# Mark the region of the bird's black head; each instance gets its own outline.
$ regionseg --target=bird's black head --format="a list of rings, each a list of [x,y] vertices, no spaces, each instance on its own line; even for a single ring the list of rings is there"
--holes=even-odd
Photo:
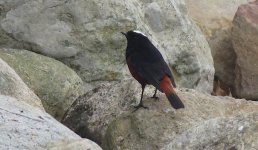
[[[128,33],[121,32],[122,34],[126,36],[127,40],[129,46],[132,44],[136,46],[136,45],[139,46],[139,44],[143,44],[141,43],[145,41],[149,41],[149,40],[145,34],[139,31],[135,30],[131,30],[131,31],[126,32]]]
[[[162,57],[159,51],[158,50],[151,42],[144,33],[141,32],[136,30],[132,30],[134,31],[129,31],[126,33],[120,32],[125,35],[127,39],[126,57],[126,59],[131,55],[135,54],[144,56],[149,57],[151,61],[154,59],[151,59],[156,57],[157,55],[158,57],[158,58]]]

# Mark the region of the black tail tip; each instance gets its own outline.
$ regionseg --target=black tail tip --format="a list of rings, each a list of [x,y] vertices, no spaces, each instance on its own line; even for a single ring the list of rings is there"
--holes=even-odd
[[[173,94],[167,95],[167,97],[170,103],[173,108],[178,109],[185,108],[184,104],[183,103],[178,96],[174,93]]]

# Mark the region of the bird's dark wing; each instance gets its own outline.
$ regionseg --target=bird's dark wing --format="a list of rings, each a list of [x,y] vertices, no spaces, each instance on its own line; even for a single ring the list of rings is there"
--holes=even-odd
[[[165,75],[169,76],[174,87],[176,87],[172,74],[167,64],[162,57],[159,59],[151,59],[146,58],[146,54],[145,56],[138,53],[139,54],[135,54],[130,57],[131,61],[131,63],[136,72],[144,79],[150,84],[154,86],[160,90],[161,91],[162,91],[160,88],[160,82]]]

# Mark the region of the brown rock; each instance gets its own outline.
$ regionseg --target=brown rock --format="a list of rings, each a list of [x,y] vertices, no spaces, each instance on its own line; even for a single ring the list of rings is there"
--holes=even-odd
[[[257,85],[258,79],[258,50],[258,1],[243,5],[241,5],[238,10],[235,16],[233,23],[232,36],[233,46],[237,57],[236,64],[235,74],[236,74],[235,86],[237,97],[245,98],[247,99],[258,100],[258,83]]]

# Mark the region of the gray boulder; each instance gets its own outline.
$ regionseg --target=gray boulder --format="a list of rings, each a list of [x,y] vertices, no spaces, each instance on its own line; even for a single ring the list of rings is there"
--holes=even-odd
[[[194,88],[204,92],[211,93],[214,70],[210,49],[205,38],[196,26],[187,18],[187,11],[184,2],[179,0],[163,1],[155,1],[157,2],[136,0],[130,1],[123,1],[111,0],[107,1],[95,0],[73,0],[69,1],[61,0],[47,0],[42,2],[41,0],[23,1],[23,3],[5,11],[0,24],[3,32],[13,38],[14,44],[10,41],[4,46],[19,46],[19,41],[25,44],[20,46],[20,49],[29,48],[33,51],[41,53],[61,60],[74,69],[87,84],[87,89],[89,90],[101,84],[106,82],[122,80],[128,77],[128,71],[126,68],[124,55],[126,44],[125,38],[120,33],[120,31],[126,31],[135,29],[139,29],[146,33],[157,47],[162,51],[163,55],[169,63],[175,75],[179,85],[183,87]],[[5,4],[12,7],[10,3]]]
[[[194,88],[200,91],[210,93],[212,89],[212,85],[214,72],[213,61],[210,50],[209,46],[205,38],[197,26],[188,18],[187,11],[184,1],[176,1],[158,1],[150,3],[147,2],[142,5],[147,8],[144,13],[147,20],[151,29],[152,38],[159,48],[163,53],[169,63],[171,68],[174,72],[175,77],[181,87]],[[162,27],[160,30],[156,30],[156,25],[160,22],[162,23]],[[154,17],[153,14],[154,14],[160,17]],[[160,9],[156,9],[159,5]],[[160,21],[156,19],[160,19]]]
[[[68,67],[62,63],[54,59],[31,52],[26,50],[8,49],[0,49],[0,57],[10,65],[17,73],[23,80],[39,97],[41,99],[44,106],[45,110],[57,119],[60,120],[63,116],[65,112],[72,104],[78,96],[82,94],[83,90],[82,81],[78,75],[72,70]]]
[[[77,135],[66,127],[61,124],[49,115],[43,111],[38,108],[34,107],[16,99],[11,97],[0,95],[1,104],[0,105],[0,120],[1,124],[0,133],[0,149],[12,149],[10,150],[23,149],[31,150],[40,149],[51,149],[55,150],[59,148],[58,144],[61,143],[63,148],[70,149],[74,148],[83,149],[80,147],[84,146],[84,149],[91,149],[96,148],[96,150],[101,150],[101,148],[91,141],[82,139]]]
[[[9,65],[0,58],[0,95],[6,95],[14,97],[33,106],[37,107],[43,110],[44,110],[43,106],[40,99],[34,94],[32,90],[28,88],[28,87],[23,81]]]
[[[94,89],[78,98],[67,112],[61,122],[81,136],[91,139],[101,144],[107,128],[110,123],[117,117],[126,112],[132,111],[133,106],[131,105],[136,105],[137,101],[140,97],[140,86],[137,86],[137,82],[132,80],[124,80],[120,82],[115,83],[103,84],[99,87]],[[144,93],[147,94],[147,92]]]

